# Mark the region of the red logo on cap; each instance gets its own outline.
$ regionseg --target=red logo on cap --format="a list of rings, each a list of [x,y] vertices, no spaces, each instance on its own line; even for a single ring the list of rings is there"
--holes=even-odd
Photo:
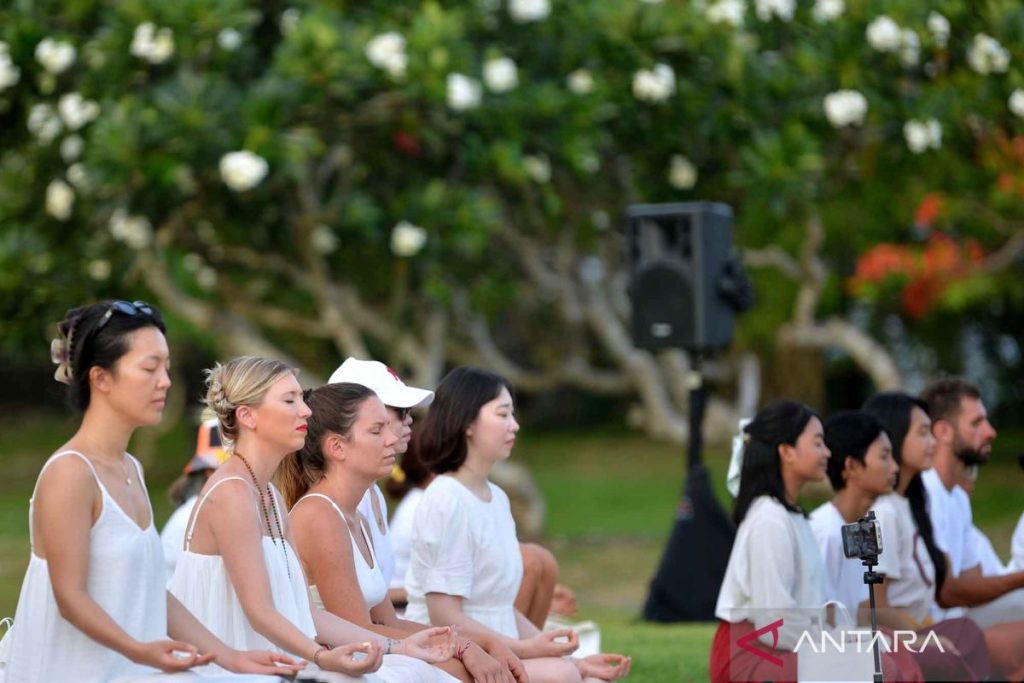
[[[394,377],[395,380],[399,382],[403,382],[402,381],[399,375],[392,369],[391,368],[386,366],[386,369],[389,374]]]

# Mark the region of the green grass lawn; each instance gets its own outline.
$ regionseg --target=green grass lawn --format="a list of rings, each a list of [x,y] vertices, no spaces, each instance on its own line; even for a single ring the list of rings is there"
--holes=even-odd
[[[521,433],[514,457],[528,465],[548,503],[547,545],[558,555],[563,581],[576,591],[580,607],[579,617],[600,622],[605,649],[634,656],[633,680],[649,683],[704,682],[713,626],[704,624],[656,625],[637,620],[672,523],[684,473],[682,448],[653,442],[637,435],[609,431],[580,433]],[[75,423],[70,419],[25,416],[0,420],[0,452],[5,452],[5,475],[0,482],[0,616],[13,614],[28,555],[27,506],[33,480],[43,459],[71,433]],[[993,460],[982,472],[974,505],[978,524],[991,536],[997,550],[1006,553],[1014,526],[1024,505],[1023,476],[1013,461],[1024,439],[1001,436]],[[164,491],[190,453],[191,435],[183,428],[159,437],[146,467],[158,523],[162,523],[171,511]],[[711,449],[707,458],[719,496],[725,502],[724,475],[727,463],[724,449]],[[810,509],[826,492],[811,492],[804,504]]]

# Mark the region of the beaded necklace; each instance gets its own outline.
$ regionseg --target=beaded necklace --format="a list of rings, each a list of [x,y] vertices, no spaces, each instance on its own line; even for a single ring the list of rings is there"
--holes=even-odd
[[[235,451],[234,455],[237,456],[247,469],[259,493],[262,512],[263,512],[268,532],[275,546],[277,545],[277,539],[271,526],[270,516],[263,489],[261,489],[253,469],[246,459],[243,455]],[[285,541],[279,516],[271,488],[269,482],[266,487],[266,493],[271,499],[271,507],[273,511],[278,534],[281,540],[281,546],[286,562],[286,569],[290,580],[291,577],[290,568],[288,557],[287,545]]]

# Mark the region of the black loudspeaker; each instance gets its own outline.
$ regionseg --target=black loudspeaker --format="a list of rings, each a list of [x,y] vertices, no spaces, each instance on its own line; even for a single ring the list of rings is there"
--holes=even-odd
[[[726,348],[732,343],[736,311],[748,309],[752,301],[750,283],[732,249],[732,209],[725,204],[706,202],[632,205],[627,210],[627,233],[630,270],[630,290],[632,305],[632,335],[635,346],[650,350],[677,348],[699,352]]]

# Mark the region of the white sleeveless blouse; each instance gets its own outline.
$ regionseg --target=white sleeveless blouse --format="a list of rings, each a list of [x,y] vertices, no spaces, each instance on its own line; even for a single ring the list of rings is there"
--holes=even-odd
[[[387,596],[388,587],[382,572],[374,544],[367,533],[364,525],[359,521],[360,530],[370,553],[372,567],[366,560],[359,548],[348,524],[345,515],[332,499],[325,495],[317,493],[310,493],[296,501],[296,506],[303,501],[312,498],[319,498],[325,500],[334,508],[348,532],[351,542],[354,567],[361,592],[368,610],[372,608],[384,600]],[[311,585],[310,590],[318,607],[323,609],[323,602],[315,585]]]
[[[58,458],[69,455],[80,457],[89,467],[101,492],[102,509],[90,532],[87,592],[124,631],[141,642],[167,639],[166,595],[163,552],[150,507],[150,524],[143,530],[123,511],[106,489],[88,458],[76,451],[63,451],[52,456],[43,467],[39,476]],[[50,581],[47,560],[35,555],[32,528],[35,490],[29,504],[30,540],[30,561],[21,590],[11,638],[10,658],[5,673],[5,683],[27,683],[69,681],[80,683],[108,683],[117,679],[159,673],[154,669],[136,664],[120,654],[97,643],[60,615]],[[132,457],[141,484],[145,487],[140,463]]]

